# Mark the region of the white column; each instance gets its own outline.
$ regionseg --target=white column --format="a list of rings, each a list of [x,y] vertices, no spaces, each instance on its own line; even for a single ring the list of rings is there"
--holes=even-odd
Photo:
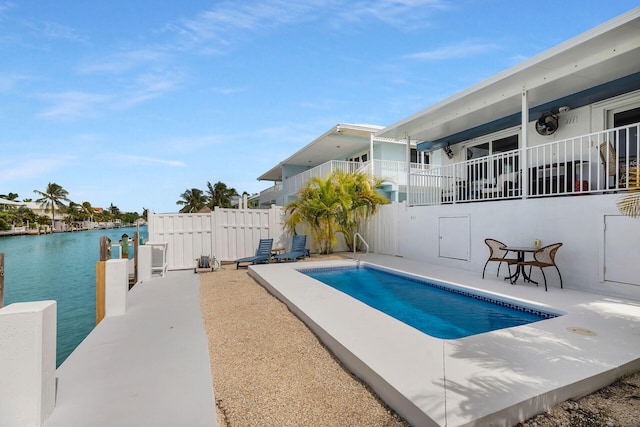
[[[125,259],[111,259],[106,262],[105,283],[105,317],[125,314],[127,305],[128,283],[128,264],[129,260]]]
[[[10,304],[0,310],[0,426],[7,427],[41,426],[54,409],[55,403],[56,356],[56,301],[39,301]]]
[[[528,144],[527,129],[529,118],[528,95],[528,91],[523,87],[522,94],[522,104],[521,111],[522,109],[521,132],[521,151],[520,168],[522,172],[521,176],[522,178],[521,186],[522,190],[522,197],[524,198],[528,197],[529,172],[528,163],[527,148]]]

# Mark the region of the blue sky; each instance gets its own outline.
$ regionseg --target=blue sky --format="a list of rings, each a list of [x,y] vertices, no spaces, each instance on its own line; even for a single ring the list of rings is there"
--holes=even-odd
[[[337,0],[141,1],[0,0],[0,173],[0,194],[18,193],[20,199],[37,197],[32,190],[44,190],[50,181],[62,185],[77,204],[88,200],[95,207],[117,206],[122,211],[176,212],[181,193],[190,188],[206,189],[206,183],[221,181],[241,192],[255,193],[270,185],[255,178],[338,123],[391,124],[403,118],[637,6],[637,1],[618,0],[606,3],[583,0],[569,0],[547,3],[538,1],[392,0],[348,1]]]

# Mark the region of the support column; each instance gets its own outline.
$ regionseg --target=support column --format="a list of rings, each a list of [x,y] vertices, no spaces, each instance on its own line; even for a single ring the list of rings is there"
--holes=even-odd
[[[522,91],[521,134],[521,147],[520,166],[522,183],[521,181],[522,198],[527,198],[529,189],[529,172],[527,151],[528,143],[527,129],[529,120],[528,92],[524,87]]]
[[[38,301],[12,304],[0,309],[0,354],[2,360],[0,364],[0,426],[7,427],[41,426],[55,408],[56,373],[56,301]]]

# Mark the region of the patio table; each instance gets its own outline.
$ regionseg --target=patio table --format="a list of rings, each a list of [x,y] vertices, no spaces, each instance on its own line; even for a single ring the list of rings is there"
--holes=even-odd
[[[504,280],[510,280],[511,284],[515,284],[516,281],[522,273],[522,275],[524,280],[533,283],[537,285],[539,283],[533,280],[526,272],[524,266],[519,264],[520,262],[524,262],[526,253],[533,253],[539,249],[535,247],[524,247],[508,246],[503,249],[509,252],[516,252],[517,256],[518,264],[516,264],[516,271],[512,274],[504,278]]]

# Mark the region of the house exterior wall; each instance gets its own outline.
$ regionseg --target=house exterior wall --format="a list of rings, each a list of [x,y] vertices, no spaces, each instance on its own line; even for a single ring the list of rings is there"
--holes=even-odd
[[[284,164],[282,167],[282,177],[283,181],[288,178],[290,178],[311,168],[306,166],[292,165],[288,165]]]
[[[624,284],[604,280],[605,249],[605,215],[620,215],[615,207],[620,194],[598,195],[500,201],[433,206],[408,207],[403,204],[386,205],[380,208],[380,215],[389,217],[378,220],[382,226],[369,227],[365,237],[374,252],[404,257],[408,259],[472,271],[480,275],[488,256],[488,250],[484,242],[485,238],[494,238],[512,246],[532,246],[534,239],[540,239],[543,245],[559,242],[563,243],[557,254],[556,260],[562,275],[564,287],[577,290],[640,300],[640,274],[637,284]],[[454,217],[468,217],[469,231],[468,240],[462,239],[457,243],[461,252],[468,250],[468,260],[459,260],[440,256],[440,235],[447,230],[439,230],[440,219]],[[554,269],[546,269],[545,273],[550,287],[559,287],[559,279]],[[487,265],[486,277],[496,277],[497,262]],[[640,227],[640,220],[623,217],[630,227]],[[637,242],[621,242],[620,244],[637,251]],[[533,280],[542,279],[539,270],[533,269]],[[389,225],[397,224],[392,233],[388,233]],[[502,265],[501,274],[507,271]],[[640,268],[630,264],[629,268]]]
[[[379,159],[383,160],[400,161],[406,161],[406,147],[404,144],[382,143],[380,146],[380,155]]]

